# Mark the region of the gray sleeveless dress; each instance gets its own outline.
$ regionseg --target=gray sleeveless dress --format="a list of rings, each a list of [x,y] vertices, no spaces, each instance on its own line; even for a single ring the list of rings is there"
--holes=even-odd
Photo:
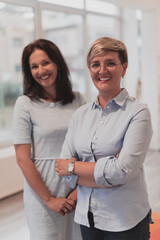
[[[75,92],[75,98],[73,102],[64,106],[62,106],[61,102],[51,103],[43,100],[40,102],[36,102],[24,95],[19,97],[16,102],[14,110],[13,125],[13,140],[14,144],[32,144],[32,151],[31,158],[40,174],[43,180],[53,196],[58,197],[67,197],[72,190],[68,186],[63,178],[59,178],[55,170],[55,159],[59,157],[61,149],[71,117],[74,111],[83,104],[86,103],[81,93]],[[79,226],[74,221],[74,212],[68,215],[62,216],[59,214],[50,210],[33,191],[25,179],[24,188],[24,200],[26,216],[30,234],[30,240],[81,240],[81,236]]]

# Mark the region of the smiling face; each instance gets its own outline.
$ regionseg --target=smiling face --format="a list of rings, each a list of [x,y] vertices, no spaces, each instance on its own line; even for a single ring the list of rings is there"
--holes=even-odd
[[[55,97],[55,91],[56,83],[55,83],[57,76],[58,72],[57,65],[51,61],[51,60],[48,56],[44,51],[39,49],[35,49],[35,51],[31,54],[29,58],[29,62],[31,73],[35,81],[41,85],[41,86],[50,96]]]
[[[93,58],[90,64],[89,68],[92,80],[96,88],[98,89],[99,93],[99,97],[107,98],[106,99],[106,101],[108,101],[117,95],[118,95],[121,90],[120,86],[121,80],[121,76],[122,78],[125,74],[127,67],[127,63],[121,64],[119,57],[118,52],[112,51],[110,51],[102,55],[99,55]]]

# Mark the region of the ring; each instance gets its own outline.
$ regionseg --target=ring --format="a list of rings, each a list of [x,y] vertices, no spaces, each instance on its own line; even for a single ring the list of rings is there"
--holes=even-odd
[[[67,209],[65,209],[64,212],[67,212]]]

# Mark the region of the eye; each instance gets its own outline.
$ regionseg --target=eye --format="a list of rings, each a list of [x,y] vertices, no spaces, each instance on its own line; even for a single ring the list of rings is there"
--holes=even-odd
[[[36,69],[37,67],[37,65],[33,65],[32,64],[31,69]]]
[[[49,64],[50,64],[50,62],[46,60],[43,64],[45,66]]]
[[[112,67],[116,66],[116,63],[111,61],[109,62],[107,62],[106,65],[108,67]]]
[[[98,63],[92,63],[91,65],[91,69],[92,68],[96,69],[100,67],[100,64]]]

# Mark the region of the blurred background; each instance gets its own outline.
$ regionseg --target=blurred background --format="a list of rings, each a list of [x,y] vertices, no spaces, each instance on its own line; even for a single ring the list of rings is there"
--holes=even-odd
[[[19,169],[16,164],[15,155],[12,143],[12,117],[14,105],[17,98],[22,92],[21,54],[24,47],[35,39],[40,38],[45,38],[50,40],[57,44],[66,60],[70,70],[73,88],[83,93],[89,102],[98,94],[92,84],[87,67],[86,60],[87,51],[91,43],[96,39],[103,36],[113,37],[122,40],[127,46],[129,57],[129,66],[125,77],[122,83],[122,87],[126,87],[130,95],[134,96],[141,101],[147,103],[151,112],[154,135],[150,146],[150,150],[156,153],[160,150],[160,68],[160,30],[159,26],[160,20],[160,4],[159,0],[67,0],[4,0],[0,2],[0,200],[23,190],[23,177]]]

